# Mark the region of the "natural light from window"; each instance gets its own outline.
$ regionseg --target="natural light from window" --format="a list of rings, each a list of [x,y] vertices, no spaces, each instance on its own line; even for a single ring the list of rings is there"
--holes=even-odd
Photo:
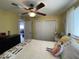
[[[77,7],[74,12],[74,35],[79,36],[79,7]]]

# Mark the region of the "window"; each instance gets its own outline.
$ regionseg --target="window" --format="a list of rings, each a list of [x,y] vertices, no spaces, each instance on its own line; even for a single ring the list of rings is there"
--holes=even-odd
[[[79,7],[77,7],[74,11],[74,35],[79,36]]]
[[[75,8],[71,8],[67,13],[66,20],[66,34],[70,33],[76,36],[79,36],[79,7]]]

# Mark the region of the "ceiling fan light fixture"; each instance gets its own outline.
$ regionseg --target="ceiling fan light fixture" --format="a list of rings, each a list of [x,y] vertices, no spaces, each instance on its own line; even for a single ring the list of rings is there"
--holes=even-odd
[[[36,15],[37,14],[33,12],[29,12],[28,15],[31,17],[35,17]]]

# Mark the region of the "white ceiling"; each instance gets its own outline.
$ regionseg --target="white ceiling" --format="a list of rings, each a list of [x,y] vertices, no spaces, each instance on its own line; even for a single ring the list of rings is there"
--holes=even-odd
[[[20,1],[20,3],[24,1],[25,2],[27,3],[27,1],[34,1],[36,4],[35,5],[41,2],[43,2],[46,6],[38,11],[45,13],[49,15],[57,14],[62,12],[68,8],[77,1],[75,0],[0,0],[0,9],[2,9],[11,11],[20,12],[24,12],[22,10],[16,7],[11,5],[12,2],[19,3]]]

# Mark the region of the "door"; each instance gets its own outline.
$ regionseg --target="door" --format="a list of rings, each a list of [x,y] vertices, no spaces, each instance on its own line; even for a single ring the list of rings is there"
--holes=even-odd
[[[53,21],[41,21],[37,20],[39,21],[35,21],[35,39],[46,40],[48,41],[53,40],[54,34],[54,33],[56,30],[56,21],[51,20]]]
[[[25,33],[25,39],[32,39],[32,21],[26,21],[25,24],[24,35]]]
[[[19,30],[21,41],[22,43],[24,40],[24,31],[25,21],[21,20],[20,22],[19,20]]]

